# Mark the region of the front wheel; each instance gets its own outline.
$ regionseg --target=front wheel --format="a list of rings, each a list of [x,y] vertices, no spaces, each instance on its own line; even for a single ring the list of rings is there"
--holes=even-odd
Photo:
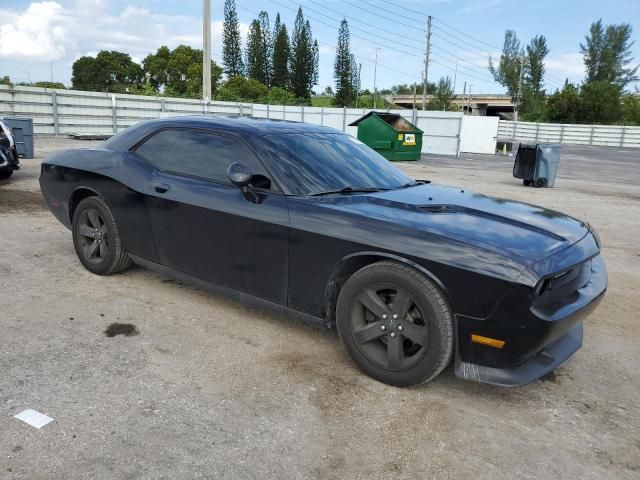
[[[10,169],[6,169],[0,170],[0,179],[7,179],[11,177],[13,173],[13,169],[9,168]]]
[[[114,218],[108,206],[104,200],[97,196],[93,196],[82,200],[74,211],[72,229],[74,246],[78,257],[84,266],[93,273],[101,275],[106,275],[122,271],[130,266],[131,262],[122,244],[121,238]]]
[[[453,316],[447,301],[438,287],[423,275],[409,266],[390,261],[383,261],[364,267],[348,279],[339,295],[336,314],[338,334],[350,357],[359,368],[371,377],[388,384],[399,386],[407,386],[425,383],[437,376],[450,362],[453,351]]]

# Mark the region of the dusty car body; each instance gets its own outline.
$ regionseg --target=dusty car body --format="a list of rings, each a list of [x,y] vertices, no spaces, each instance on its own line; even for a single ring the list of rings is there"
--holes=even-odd
[[[20,168],[19,158],[13,134],[6,124],[0,120],[0,179],[7,179],[12,175],[14,171]]]
[[[520,385],[541,377],[568,359],[582,344],[583,319],[596,306],[606,290],[607,275],[596,232],[586,223],[544,208],[411,179],[372,158],[361,144],[353,152],[346,135],[331,129],[304,124],[240,118],[177,117],[144,122],[122,132],[96,149],[59,151],[43,161],[40,182],[45,201],[59,221],[72,230],[78,221],[77,207],[89,198],[98,198],[112,213],[104,213],[117,225],[119,270],[127,259],[221,291],[250,303],[287,311],[309,323],[323,328],[337,326],[344,342],[351,324],[354,342],[346,347],[356,364],[372,376],[392,384],[405,385],[432,378],[453,358],[456,375],[465,379],[507,386]],[[399,284],[410,277],[429,286],[436,300],[420,299],[420,292],[407,283],[405,289],[414,302],[396,318],[402,291],[375,286],[371,299],[362,298],[365,286],[353,294],[359,302],[343,293],[351,281],[372,264],[398,270],[398,276],[384,279],[385,286]],[[176,146],[187,131],[193,138],[212,135],[211,158],[223,158],[229,180],[193,174],[196,163],[180,173],[164,166],[166,152],[185,164],[196,160]],[[111,251],[95,237],[101,230],[116,238],[105,220],[84,219],[89,240],[76,248],[85,265],[81,252],[93,252],[95,261],[104,247],[106,260]],[[332,177],[342,168],[348,178],[367,178],[374,186],[345,187]],[[240,181],[246,168],[235,168],[249,156],[260,171],[248,174],[254,180]],[[431,361],[439,364],[427,373],[412,375]],[[337,190],[313,191],[315,183],[332,186]],[[440,352],[437,362],[428,358],[432,350]],[[376,284],[374,268],[368,284]],[[315,154],[324,161],[309,160]],[[298,163],[311,165],[306,171]],[[97,205],[94,211],[107,212]]]

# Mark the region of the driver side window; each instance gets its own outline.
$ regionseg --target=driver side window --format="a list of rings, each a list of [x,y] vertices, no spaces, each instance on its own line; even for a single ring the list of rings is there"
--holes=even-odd
[[[159,132],[151,137],[136,149],[136,153],[161,170],[181,175],[191,176],[225,184],[231,185],[226,173],[230,164],[236,162],[242,163],[250,169],[256,178],[257,188],[271,188],[271,183],[267,178],[265,170],[251,149],[240,140],[222,135],[191,130],[168,129]]]

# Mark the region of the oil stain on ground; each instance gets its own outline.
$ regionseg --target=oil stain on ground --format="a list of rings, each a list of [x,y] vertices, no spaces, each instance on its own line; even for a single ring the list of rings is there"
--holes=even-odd
[[[116,323],[111,323],[103,333],[108,337],[113,337],[118,335],[129,336],[134,336],[139,334],[139,331],[136,326],[132,324]]]
[[[38,191],[29,191],[0,188],[0,204],[2,211],[7,212],[17,211],[24,212],[36,212],[46,210],[46,208],[41,193]]]

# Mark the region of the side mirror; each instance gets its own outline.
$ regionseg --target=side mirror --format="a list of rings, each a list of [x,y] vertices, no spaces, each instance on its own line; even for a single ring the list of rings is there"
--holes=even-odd
[[[250,169],[246,166],[238,162],[235,162],[228,166],[227,175],[229,179],[235,186],[240,187],[247,187],[251,181],[253,176]]]

